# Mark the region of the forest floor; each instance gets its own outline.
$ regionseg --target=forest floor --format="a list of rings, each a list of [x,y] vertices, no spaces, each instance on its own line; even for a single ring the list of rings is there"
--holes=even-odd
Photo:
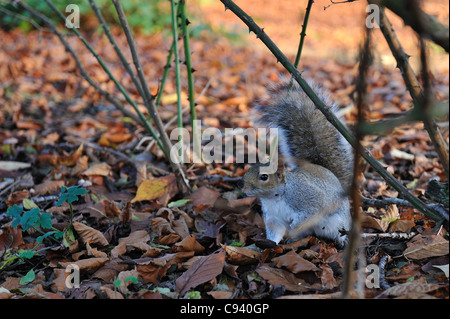
[[[48,32],[14,30],[9,32],[0,31],[0,218],[0,298],[131,298],[135,299],[200,298],[304,298],[336,298],[342,289],[344,252],[325,240],[309,236],[291,245],[284,243],[276,248],[264,248],[264,225],[258,200],[244,196],[235,183],[250,165],[243,163],[192,164],[184,166],[194,192],[185,196],[178,192],[174,177],[160,149],[138,142],[148,134],[105,100],[81,78],[74,62],[55,36]],[[191,42],[198,116],[204,128],[253,127],[251,107],[268,97],[265,87],[286,71],[253,34],[249,34],[241,21],[217,1],[193,6],[192,27],[209,26]],[[366,298],[448,298],[448,222],[441,227],[416,209],[402,205],[364,206],[362,251],[367,265],[386,264],[378,269],[386,276],[380,287],[376,278],[362,290]],[[350,127],[357,120],[353,97],[358,69],[357,57],[364,30],[364,5],[359,2],[333,5],[323,10],[330,1],[316,0],[312,10],[300,67],[305,79],[320,84],[338,106]],[[400,126],[381,136],[367,136],[363,143],[386,168],[418,197],[429,203],[423,194],[430,180],[446,181],[445,173],[421,122]],[[402,78],[379,30],[374,30],[374,60],[368,75],[367,118],[379,120],[410,110],[412,102]],[[306,1],[285,0],[282,7],[276,1],[242,0],[236,2],[258,23],[291,60],[295,58]],[[136,40],[150,88],[156,95],[172,40],[162,34],[139,35]],[[434,97],[439,101],[449,101],[449,56],[431,42],[428,47]],[[87,33],[87,38],[135,100],[141,100],[130,78],[123,69],[105,37],[92,30]],[[365,163],[362,194],[370,199],[396,198],[400,195]],[[104,90],[120,95],[93,56],[73,37],[68,40],[76,48],[82,62]],[[419,51],[415,34],[396,17],[389,15],[416,72],[420,70]],[[176,93],[174,72],[172,67],[161,101],[160,114],[165,123],[176,115]],[[426,2],[424,9],[448,25],[448,2],[437,0]],[[69,288],[66,279],[76,267],[80,272],[80,288]],[[182,64],[183,106],[188,106],[186,72]],[[126,40],[119,30],[114,31],[120,46],[126,48]],[[448,144],[448,125],[443,120],[440,127]],[[395,238],[395,233],[402,233],[405,238]],[[190,125],[187,113],[183,123]]]

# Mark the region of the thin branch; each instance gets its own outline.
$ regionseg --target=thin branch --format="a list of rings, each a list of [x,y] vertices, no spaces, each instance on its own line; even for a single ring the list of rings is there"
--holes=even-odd
[[[404,118],[405,121],[409,121],[422,120],[439,157],[448,179],[449,177],[449,155],[448,146],[443,137],[435,122],[431,117],[431,86],[428,75],[428,70],[422,72],[424,80],[424,87],[426,92],[422,91],[420,84],[409,62],[409,55],[406,54],[393,29],[392,25],[386,15],[384,7],[380,7],[380,29],[383,34],[396,61],[403,78],[406,86],[413,100],[414,107],[412,111],[408,112],[409,118]],[[422,67],[427,69],[426,56],[422,58]],[[374,4],[378,1],[373,0],[368,0],[369,3]]]
[[[109,69],[101,58],[93,48],[87,41],[80,33],[76,28],[72,27],[71,29],[80,40],[93,55],[99,63],[103,69],[108,75],[110,79],[111,79],[130,105],[131,105],[136,112],[141,122],[151,135],[155,138],[162,149],[164,150],[160,141],[156,133],[150,123],[146,120],[144,116],[137,106],[135,101],[133,100],[125,89],[120,83],[113,75]],[[49,7],[64,21],[67,19],[64,16],[56,7],[51,0],[44,0]]]
[[[410,26],[418,33],[434,42],[441,47],[448,53],[449,51],[449,26],[441,24],[437,18],[437,17],[430,15],[418,8],[418,13],[417,17],[413,12],[415,10],[414,5],[411,0],[377,0],[376,4],[385,6],[401,18],[403,19],[404,23]]]
[[[169,0],[171,4],[171,14],[172,34],[174,46],[175,73],[176,86],[177,100],[177,114],[178,116],[177,121],[177,125],[180,130],[178,136],[178,140],[181,144],[183,137],[181,131],[183,127],[183,118],[181,100],[181,80],[179,54],[178,42],[177,21],[177,8],[178,4],[176,5],[174,0]],[[179,153],[180,161],[182,157],[182,151],[180,147]]]
[[[187,26],[189,22],[187,18],[187,6],[186,4],[187,0],[180,0],[179,4],[181,13],[181,24],[183,41],[185,57],[186,66],[187,70],[188,90],[188,96],[190,111],[190,116],[192,132],[193,140],[193,149],[194,153],[193,155],[199,159],[201,159],[201,153],[200,148],[201,146],[199,142],[201,139],[200,134],[198,130],[197,123],[197,119],[195,107],[195,96],[193,74],[194,70],[192,66],[190,47],[190,38]]]
[[[344,137],[353,147],[357,147],[355,138],[345,126],[339,120],[326,104],[322,101],[303,78],[301,74],[260,27],[239,7],[232,0],[219,0],[224,4],[226,9],[229,9],[247,25],[250,31],[254,32],[257,36],[266,46],[283,66],[292,74],[303,90],[317,107],[324,115],[327,119]],[[416,197],[378,162],[367,149],[362,149],[362,155],[367,162],[395,189],[400,193],[419,210],[434,220],[440,220],[439,215],[431,209],[424,203]]]
[[[351,190],[352,206],[352,227],[349,233],[349,241],[346,250],[346,262],[344,266],[344,280],[342,297],[347,298],[351,295],[355,285],[354,271],[355,263],[355,258],[359,250],[360,236],[362,227],[361,222],[362,218],[360,212],[361,205],[360,186],[360,174],[362,173],[361,160],[362,150],[361,141],[363,138],[361,131],[357,130],[355,135],[357,143],[354,154],[354,165]],[[364,45],[360,50],[359,67],[359,72],[356,80],[357,102],[357,122],[359,127],[365,120],[366,99],[367,85],[366,77],[372,59],[370,50],[371,32],[371,28],[366,28],[366,35]]]
[[[155,103],[155,106],[158,108],[162,97],[166,81],[170,67],[174,51],[174,42],[173,40],[170,48],[166,64],[164,68],[164,72],[161,80]]]
[[[308,0],[308,3],[306,9],[302,27],[302,30],[300,34],[300,40],[294,64],[295,67],[298,68],[299,63],[301,56],[305,38],[306,38],[306,31],[312,6],[314,2],[314,0]]]
[[[143,99],[147,101],[150,108],[150,112],[161,138],[162,148],[166,153],[166,157],[169,162],[176,177],[178,189],[183,193],[184,193],[186,189],[190,190],[189,182],[186,178],[182,169],[180,163],[173,161],[170,155],[172,150],[172,145],[168,136],[164,129],[163,123],[159,115],[153,100],[153,97],[148,86],[139,57],[137,53],[136,45],[129,25],[122,7],[119,0],[112,0],[118,14],[121,24],[127,39],[140,82],[144,92]]]
[[[111,103],[118,109],[122,111],[125,115],[131,118],[137,122],[142,124],[141,119],[131,112],[124,108],[124,106],[113,95],[106,91],[101,88],[98,83],[94,81],[84,67],[78,55],[62,34],[56,27],[54,23],[44,15],[36,11],[32,8],[27,5],[21,0],[16,0],[17,5],[18,5],[31,14],[31,15],[40,20],[48,26],[57,36],[63,45],[66,49],[73,57],[82,77],[98,92],[102,95]]]
[[[110,29],[107,24],[94,0],[89,0],[89,2],[94,11],[94,12],[102,27],[108,39],[122,63],[127,72],[130,76],[138,91],[141,97],[144,95],[142,88],[135,74],[131,68],[130,64],[125,57],[122,51],[115,40],[111,33]]]

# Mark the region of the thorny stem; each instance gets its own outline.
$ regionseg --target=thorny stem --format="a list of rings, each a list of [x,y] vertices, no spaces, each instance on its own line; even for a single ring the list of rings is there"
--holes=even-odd
[[[422,91],[420,84],[409,62],[409,57],[405,52],[395,33],[391,24],[385,13],[384,7],[380,7],[380,29],[383,34],[396,61],[403,78],[406,86],[413,100],[414,108],[410,113],[415,115],[416,120],[422,120],[443,166],[448,180],[449,176],[449,167],[448,146],[443,138],[441,133],[437,127],[435,121],[431,118],[430,109],[430,93],[428,71],[422,72],[424,77],[424,91]],[[427,69],[426,55],[422,54],[422,68]],[[375,3],[378,1],[368,0],[369,3]],[[425,106],[422,105],[424,101]]]
[[[77,29],[73,27],[74,28],[70,28],[82,42],[86,47],[94,56],[116,86],[123,95],[127,101],[131,105],[138,115],[138,116],[145,127],[149,132],[157,141],[160,146],[165,153],[165,150],[162,146],[161,142],[153,128],[145,118],[144,116],[128,93],[124,88],[112,74],[111,72],[104,62],[97,53],[81,34],[79,33]],[[51,0],[44,0],[49,7],[64,21],[66,19],[62,13],[55,7]]]
[[[148,86],[139,57],[137,53],[136,45],[129,25],[122,7],[119,0],[112,0],[118,14],[121,24],[126,36],[137,72],[144,92],[144,100],[147,100],[149,104],[151,114],[160,135],[163,149],[167,158],[176,177],[177,185],[180,192],[184,193],[186,189],[190,190],[189,183],[186,178],[183,170],[179,162],[173,161],[170,155],[172,150],[172,145],[168,136],[165,131],[164,126],[154,103],[153,97]]]
[[[188,23],[187,14],[187,6],[186,4],[187,0],[180,0],[179,6],[181,7],[181,23],[183,40],[185,57],[186,66],[187,70],[188,90],[188,95],[190,110],[190,116],[193,139],[194,147],[194,155],[199,157],[200,153],[200,145],[198,145],[199,138],[199,134],[197,126],[197,119],[195,107],[195,98],[193,74],[194,71],[192,67],[190,47],[190,38],[189,33],[187,27]]]
[[[175,4],[175,0],[170,0],[171,6],[171,12],[172,32],[174,47],[175,72],[176,82],[177,104],[177,115],[178,113],[177,124],[178,128],[180,129],[178,137],[178,142],[182,143],[183,136],[181,130],[183,127],[183,118],[181,100],[181,80],[180,69],[179,52],[178,43],[177,20],[177,11],[176,9],[179,4]],[[180,161],[182,157],[181,149],[180,147],[179,153]]]
[[[312,6],[314,2],[314,0],[308,0],[307,8],[306,9],[303,23],[302,30],[300,34],[300,40],[297,53],[294,64],[295,67],[298,68],[299,63],[301,56],[305,38],[306,38],[306,31]]]
[[[159,107],[160,101],[162,97],[165,85],[165,84],[168,74],[174,51],[174,40],[169,50],[169,54],[168,55],[166,64],[164,68],[164,72],[162,77],[160,86],[155,102],[155,106],[158,107]]]
[[[276,58],[293,76],[305,93],[333,126],[337,129],[354,148],[357,147],[355,138],[350,132],[339,120],[326,104],[322,101],[303,78],[301,74],[268,36],[246,13],[231,0],[219,0],[224,4],[226,9],[229,9],[247,25],[250,31],[253,31],[256,35],[266,46]],[[416,197],[391,174],[377,161],[367,149],[362,148],[362,156],[389,184],[400,193],[419,210],[434,220],[440,220],[439,215],[431,209],[424,203]]]

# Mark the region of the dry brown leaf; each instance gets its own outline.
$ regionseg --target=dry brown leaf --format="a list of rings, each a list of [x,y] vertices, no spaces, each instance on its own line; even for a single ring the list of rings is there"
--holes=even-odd
[[[187,271],[182,274],[176,281],[176,291],[183,295],[190,289],[199,285],[203,283],[213,279],[222,272],[224,266],[225,258],[225,253],[222,249],[220,252],[212,254],[208,256],[204,256],[196,260]]]
[[[399,219],[400,217],[399,211],[397,205],[389,205],[389,206],[386,213],[383,218],[389,221],[390,222],[392,222]]]
[[[300,292],[307,291],[308,287],[304,281],[298,278],[292,273],[288,271],[271,267],[265,264],[263,264],[256,269],[257,273],[271,284],[274,286],[277,285],[282,285],[289,291],[296,292]]]
[[[150,236],[146,230],[138,230],[140,231],[135,231],[131,233],[128,237],[124,237],[119,239],[119,244],[111,250],[110,254],[112,258],[116,258],[121,255],[126,253],[127,249],[127,245],[129,245],[139,243],[145,243],[150,240]]]
[[[59,264],[60,266],[65,268],[72,265],[76,265],[81,270],[83,270],[89,273],[93,272],[105,264],[108,260],[108,258],[91,258],[87,259],[84,259],[73,262],[60,262]]]
[[[305,271],[321,271],[317,266],[298,255],[295,251],[291,250],[291,251],[279,257],[273,259],[274,264],[279,268],[285,267],[292,272],[296,274]]]
[[[180,242],[174,245],[177,246],[177,251],[193,251],[196,253],[200,253],[204,251],[206,249],[196,240],[196,236],[197,235],[193,234],[185,238]]]
[[[175,177],[172,173],[170,175],[163,177],[150,180],[143,181],[139,186],[135,198],[131,200],[131,203],[147,200],[148,201],[156,200],[160,200],[162,205],[166,206],[169,200],[178,193],[178,190]]]
[[[438,289],[444,286],[437,284],[431,284],[415,282],[408,282],[391,287],[386,290],[376,298],[391,296],[396,296],[396,297],[413,293],[421,293],[421,294],[430,292]]]
[[[231,264],[244,265],[245,265],[258,262],[260,258],[261,254],[261,253],[253,250],[241,247],[233,246],[222,245],[222,246],[225,250],[227,254],[227,262]]]
[[[131,283],[131,281],[127,281],[127,277],[128,278],[131,276],[138,278],[139,274],[135,269],[132,270],[126,271],[122,271],[118,274],[117,279],[118,280],[120,280],[120,284],[118,289],[121,293],[125,295],[127,292],[127,288]]]
[[[119,272],[124,271],[128,269],[128,265],[121,262],[123,261],[119,259],[112,259],[114,260],[109,260],[99,269],[92,275],[92,278],[98,278],[108,283],[112,283],[113,281],[117,276]]]
[[[419,235],[415,237],[407,244],[407,248],[404,252],[404,256],[409,259],[424,259],[424,258],[441,256],[449,254],[449,242],[441,236],[433,235]]]
[[[52,194],[58,191],[61,187],[65,185],[65,182],[61,180],[56,181],[54,180],[47,180],[42,183],[35,186],[35,196],[41,196],[49,194]]]
[[[389,228],[389,232],[393,232],[408,233],[411,231],[412,227],[416,226],[415,225],[414,220],[397,220],[392,223],[391,224]]]
[[[84,150],[84,146],[82,143],[72,154],[67,156],[65,155],[59,156],[57,165],[58,164],[61,165],[69,166],[73,166],[77,163],[78,159],[82,156],[83,148]]]
[[[104,252],[98,251],[98,249],[96,248],[92,248],[89,243],[90,242],[86,242],[86,246],[87,254],[90,256],[101,258],[107,258],[107,254]]]
[[[378,230],[385,233],[389,226],[389,221],[387,221],[375,218],[371,216],[363,215],[364,216],[362,222],[361,221],[361,226],[364,228],[370,228]]]
[[[215,299],[230,299],[232,297],[233,293],[230,291],[208,291],[207,294],[211,296]]]
[[[91,227],[86,225],[79,222],[78,222],[73,221],[73,226],[76,232],[79,234],[85,244],[86,243],[97,244],[101,246],[107,246],[109,243],[101,232]]]
[[[100,163],[92,166],[82,172],[82,175],[91,176],[96,175],[105,176],[109,176],[111,173],[111,167],[106,163]]]
[[[136,264],[136,269],[141,277],[145,283],[159,283],[166,273],[168,269],[172,264],[176,264],[181,262],[193,256],[194,252],[180,252],[173,254],[168,254],[162,257],[156,258],[142,258],[142,260],[135,260]]]
[[[185,218],[182,217],[178,219],[173,221],[173,230],[182,238],[180,239],[184,239],[189,236],[189,229]]]
[[[323,288],[329,290],[327,289],[332,289],[338,286],[339,284],[334,276],[333,270],[331,268],[328,264],[323,264],[319,266],[322,270],[320,277],[322,284]]]
[[[198,211],[201,211],[207,208],[212,207],[213,207],[215,202],[220,195],[219,191],[212,190],[204,186],[203,186],[198,189],[198,190],[186,197],[187,199],[191,199],[193,204],[193,208]]]

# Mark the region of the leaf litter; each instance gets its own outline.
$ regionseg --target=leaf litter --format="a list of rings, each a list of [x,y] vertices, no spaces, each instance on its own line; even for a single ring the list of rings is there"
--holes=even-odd
[[[264,227],[259,204],[255,198],[244,198],[234,183],[245,173],[249,165],[232,163],[193,166],[186,172],[195,190],[185,198],[179,194],[175,180],[159,149],[154,147],[146,154],[135,146],[145,135],[142,130],[109,106],[74,72],[75,65],[52,35],[44,33],[41,44],[35,31],[28,34],[0,31],[6,45],[1,51],[0,77],[10,81],[0,86],[0,144],[0,298],[184,298],[189,291],[198,291],[203,298],[335,298],[341,290],[344,254],[332,244],[312,236],[276,247],[264,246]],[[392,298],[417,297],[448,298],[448,232],[434,230],[435,223],[410,207],[388,205],[384,208],[364,206],[364,231],[375,234],[409,233],[413,231],[418,235],[405,239],[371,238],[363,242],[367,263],[377,264],[384,255],[389,255],[388,265],[384,270],[390,289],[365,288],[365,297]],[[193,38],[192,45],[197,94],[210,82],[210,86],[198,101],[198,116],[206,126],[220,128],[253,126],[249,112],[254,103],[267,97],[265,90],[268,79],[276,80],[282,69],[266,52],[249,46],[233,46],[227,40],[211,42]],[[390,135],[367,138],[364,143],[370,145],[373,155],[384,162],[397,178],[411,182],[414,195],[423,196],[428,181],[433,178],[444,179],[444,174],[422,125],[396,128]],[[47,237],[28,259],[14,257],[35,247],[40,234],[34,229],[13,228],[5,209],[31,199],[42,211],[50,214],[53,227],[62,231],[69,226],[69,205],[56,206],[61,188],[78,184],[89,191],[74,203],[73,240],[68,248]],[[354,62],[318,61],[305,55],[305,76],[323,84],[337,104],[344,108],[350,104],[357,70]],[[374,70],[369,99],[371,119],[378,119],[390,112],[407,111],[411,101],[402,89],[402,77],[390,66],[379,65]],[[157,90],[162,71],[167,55],[168,40],[159,35],[138,36],[137,42],[143,53],[150,86]],[[363,195],[370,198],[394,198],[399,195],[366,166]],[[175,114],[176,95],[174,81],[169,81],[162,99],[161,116],[165,122]],[[67,288],[65,267],[74,265],[81,270],[81,286],[77,292]],[[448,85],[448,70],[435,75],[433,84],[439,88]],[[104,40],[93,35],[100,54],[110,55]],[[346,108],[345,118],[351,123],[355,120],[355,111]],[[111,85],[100,71],[93,75],[107,87]],[[99,70],[88,54],[80,53],[82,60]],[[448,90],[439,90],[438,97],[448,100]],[[14,58],[16,49],[24,53],[22,58]],[[130,90],[133,98],[139,98],[135,90]],[[16,42],[17,37],[24,37],[25,42]],[[53,71],[43,72],[43,64]],[[448,142],[448,130],[444,133]]]

